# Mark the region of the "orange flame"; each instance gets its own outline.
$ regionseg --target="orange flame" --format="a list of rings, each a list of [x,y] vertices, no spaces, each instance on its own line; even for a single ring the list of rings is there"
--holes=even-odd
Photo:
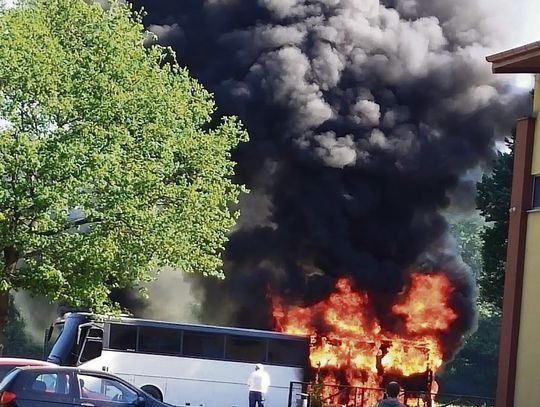
[[[295,306],[284,306],[281,298],[273,297],[273,315],[276,322],[276,329],[291,334],[312,336],[310,359],[311,366],[321,370],[323,384],[344,384],[361,387],[378,388],[382,386],[384,375],[389,374],[405,377],[430,371],[434,372],[443,364],[443,354],[439,339],[443,332],[449,330],[457,315],[448,303],[453,288],[447,277],[443,275],[412,274],[411,284],[398,303],[391,305],[391,316],[396,322],[394,329],[383,327],[376,317],[375,308],[367,293],[354,291],[350,279],[338,279],[335,291],[327,299],[307,308]],[[341,371],[340,379],[335,375]],[[372,403],[377,400],[367,400]]]
[[[404,316],[407,324],[407,328],[409,332],[418,334],[435,330],[446,331],[449,326],[457,317],[454,311],[447,304],[447,297],[452,289],[450,282],[445,276],[439,275],[429,277],[416,274],[412,276],[412,284],[406,301],[402,304],[395,304],[392,309],[394,313]]]

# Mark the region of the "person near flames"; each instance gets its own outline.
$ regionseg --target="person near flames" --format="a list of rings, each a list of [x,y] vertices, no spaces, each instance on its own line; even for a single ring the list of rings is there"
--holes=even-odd
[[[269,374],[265,371],[263,365],[259,363],[255,366],[255,370],[249,375],[247,383],[249,387],[249,407],[254,407],[258,404],[258,407],[264,407],[264,397],[267,392],[270,385],[270,378]]]
[[[397,382],[393,381],[387,384],[385,391],[385,395],[386,397],[379,401],[376,407],[405,407],[405,405],[401,403],[398,399],[399,394],[401,389],[400,390],[400,386]]]

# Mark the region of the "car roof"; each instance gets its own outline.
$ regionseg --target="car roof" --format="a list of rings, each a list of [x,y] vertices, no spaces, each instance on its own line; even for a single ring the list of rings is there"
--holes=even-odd
[[[113,378],[120,381],[124,383],[130,383],[123,379],[111,373],[100,370],[80,369],[82,368],[75,367],[59,366],[55,365],[47,366],[39,366],[20,366],[16,368],[18,370],[22,372],[28,371],[49,372],[57,372],[74,373],[96,375]]]
[[[58,366],[55,365],[51,366],[19,366],[14,369],[22,373],[27,372],[52,373],[74,373],[100,376],[113,379],[120,382],[129,387],[139,390],[137,387],[122,378],[111,373],[100,370],[81,369],[81,368],[76,367]]]
[[[51,366],[45,365],[30,365],[26,366],[20,366],[19,369],[22,370],[48,370],[69,371],[76,371],[80,370],[80,369],[73,367],[60,366],[52,365]]]
[[[54,364],[46,361],[34,359],[20,358],[9,358],[1,357],[0,360],[0,366],[5,365],[13,365],[28,366],[32,365],[39,366],[48,366],[52,367],[57,366]]]
[[[17,368],[22,371],[28,371],[26,370],[32,371],[36,370],[43,371],[49,371],[68,372],[85,373],[102,374],[104,375],[115,376],[107,372],[99,370],[82,369],[78,367],[60,366],[51,364],[51,365],[42,366],[38,365],[32,366],[31,365],[27,366],[21,366]]]

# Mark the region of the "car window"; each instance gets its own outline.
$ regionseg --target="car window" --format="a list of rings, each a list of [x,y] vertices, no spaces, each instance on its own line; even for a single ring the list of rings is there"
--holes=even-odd
[[[123,403],[132,403],[136,401],[138,397],[137,393],[117,380],[91,375],[79,374],[78,377],[79,381],[80,397],[81,399],[92,400],[98,400]]]
[[[19,373],[19,370],[13,370],[5,376],[0,383],[0,391],[2,391],[6,388],[5,387],[9,385],[14,377],[15,376]]]
[[[12,370],[17,366],[11,365],[0,365],[0,379],[2,379]]]
[[[21,378],[16,378],[15,391],[21,399],[32,399],[54,401],[65,401],[70,399],[70,385],[69,374],[65,373],[42,373],[38,372],[24,371]]]

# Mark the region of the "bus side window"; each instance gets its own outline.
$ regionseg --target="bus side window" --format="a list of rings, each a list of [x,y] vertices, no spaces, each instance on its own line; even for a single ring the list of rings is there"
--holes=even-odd
[[[131,325],[111,324],[110,327],[109,348],[117,350],[124,350],[135,351],[137,342],[137,326]]]
[[[246,337],[228,336],[226,343],[226,354],[225,358],[228,360],[243,362],[247,362],[258,363],[265,362],[266,356],[266,340],[264,339]]]
[[[189,357],[195,357],[208,358],[223,359],[224,353],[224,340],[225,336],[220,334],[214,334],[206,333],[202,334],[188,331],[184,331],[182,355]]]
[[[181,331],[177,329],[164,328],[148,327],[141,326],[139,329],[139,345],[138,352],[144,352],[171,355],[177,355],[180,353],[181,339]]]
[[[306,365],[309,357],[309,348],[307,343],[303,341],[282,339],[270,339],[268,345],[268,359],[267,363],[281,365],[288,365],[301,367]]]

